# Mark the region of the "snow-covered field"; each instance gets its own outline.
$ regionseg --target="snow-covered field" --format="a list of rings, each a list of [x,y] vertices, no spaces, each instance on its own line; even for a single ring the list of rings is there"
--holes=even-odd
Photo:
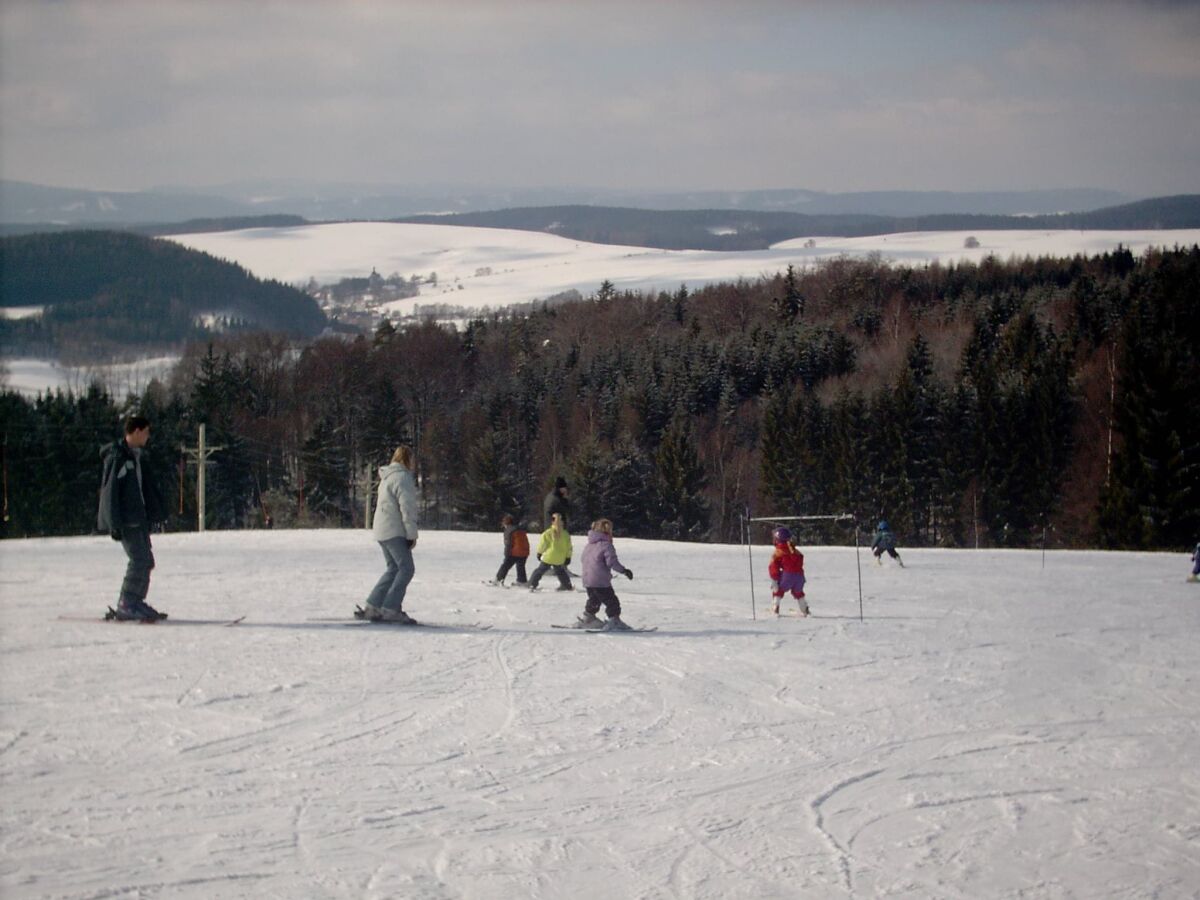
[[[432,622],[493,624],[491,631],[413,629],[313,621],[350,612],[382,570],[377,546],[359,530],[162,535],[150,600],[179,619],[248,616],[241,625],[110,625],[55,620],[56,614],[98,611],[114,598],[125,558],[107,537],[0,542],[0,886],[3,897],[946,898],[1168,898],[1200,896],[1200,585],[1187,584],[1183,554],[1048,553],[993,551],[903,551],[908,568],[863,562],[864,623],[859,621],[854,549],[806,547],[812,619],[763,617],[766,549],[754,551],[759,618],[751,618],[746,548],[616,540],[636,580],[617,584],[630,623],[660,625],[655,634],[609,635],[553,630],[583,607],[583,595],[483,587],[501,557],[499,534],[423,533],[407,610]]]
[[[4,371],[0,381],[0,387],[30,396],[55,390],[83,392],[94,380],[98,380],[120,399],[127,393],[141,394],[152,379],[165,377],[178,361],[177,356],[164,356],[123,363],[101,365],[73,366],[53,360],[25,357],[0,359]]]
[[[392,312],[401,313],[421,303],[450,303],[472,308],[494,308],[546,298],[572,289],[591,295],[606,278],[621,290],[645,291],[676,290],[682,282],[693,288],[714,282],[773,275],[791,264],[802,266],[822,259],[878,253],[885,259],[906,263],[1018,256],[1096,254],[1124,245],[1137,254],[1149,247],[1200,244],[1200,229],[1153,231],[997,231],[894,234],[857,238],[825,237],[790,240],[768,250],[736,252],[676,251],[586,243],[539,232],[453,226],[386,223],[342,223],[174,236],[168,239],[240,264],[258,277],[302,284],[314,277],[319,283],[369,275],[373,268],[385,277],[438,274],[438,288],[423,286],[420,298],[391,303]],[[975,236],[981,246],[970,250],[963,246],[967,236]]]

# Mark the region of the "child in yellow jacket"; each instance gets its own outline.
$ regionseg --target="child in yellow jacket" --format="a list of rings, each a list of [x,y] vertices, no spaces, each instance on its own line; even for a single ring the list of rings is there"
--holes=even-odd
[[[541,536],[537,550],[539,564],[529,579],[529,587],[531,591],[539,590],[539,583],[544,574],[552,568],[559,579],[559,591],[572,591],[573,587],[567,567],[571,561],[573,548],[570,535],[565,528],[560,514],[556,513],[552,515],[550,525]]]

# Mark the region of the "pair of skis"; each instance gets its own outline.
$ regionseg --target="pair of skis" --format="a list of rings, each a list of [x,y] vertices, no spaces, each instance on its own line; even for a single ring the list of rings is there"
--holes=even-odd
[[[567,589],[561,587],[557,587],[552,590],[545,590],[540,587],[536,588],[530,587],[528,583],[515,583],[511,585],[493,580],[483,580],[481,583],[487,586],[504,589],[522,589],[540,593],[572,593],[579,592],[574,587]]]
[[[491,629],[491,624],[471,623],[434,623],[412,619],[405,621],[396,621],[372,618],[368,618],[362,606],[356,606],[353,615],[353,620],[349,621],[344,618],[324,617],[318,617],[308,620],[315,622],[329,622],[354,627],[369,625],[383,626],[397,628],[421,628],[451,630],[475,630],[482,631]]]
[[[200,625],[229,627],[242,622],[246,617],[245,615],[230,619],[185,619],[162,617],[155,619],[118,618],[111,609],[102,617],[90,616],[60,615],[56,618],[61,621],[69,621],[110,624],[157,625]]]

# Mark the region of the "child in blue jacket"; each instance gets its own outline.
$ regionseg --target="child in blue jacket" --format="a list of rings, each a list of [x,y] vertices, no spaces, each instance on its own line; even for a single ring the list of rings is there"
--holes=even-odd
[[[896,550],[896,539],[886,520],[880,520],[871,548],[878,565],[882,565],[882,556],[885,551],[904,568],[904,564]]]

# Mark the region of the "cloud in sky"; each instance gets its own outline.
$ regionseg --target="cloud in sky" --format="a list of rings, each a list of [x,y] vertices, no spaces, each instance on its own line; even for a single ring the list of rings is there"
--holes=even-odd
[[[0,4],[0,173],[4,178],[107,189],[287,178],[310,182],[717,189],[804,187],[826,190],[913,189],[967,190],[1094,186],[1143,195],[1200,191],[1200,7],[1184,3],[782,2],[539,0],[427,2],[234,2],[223,0],[7,0]]]

